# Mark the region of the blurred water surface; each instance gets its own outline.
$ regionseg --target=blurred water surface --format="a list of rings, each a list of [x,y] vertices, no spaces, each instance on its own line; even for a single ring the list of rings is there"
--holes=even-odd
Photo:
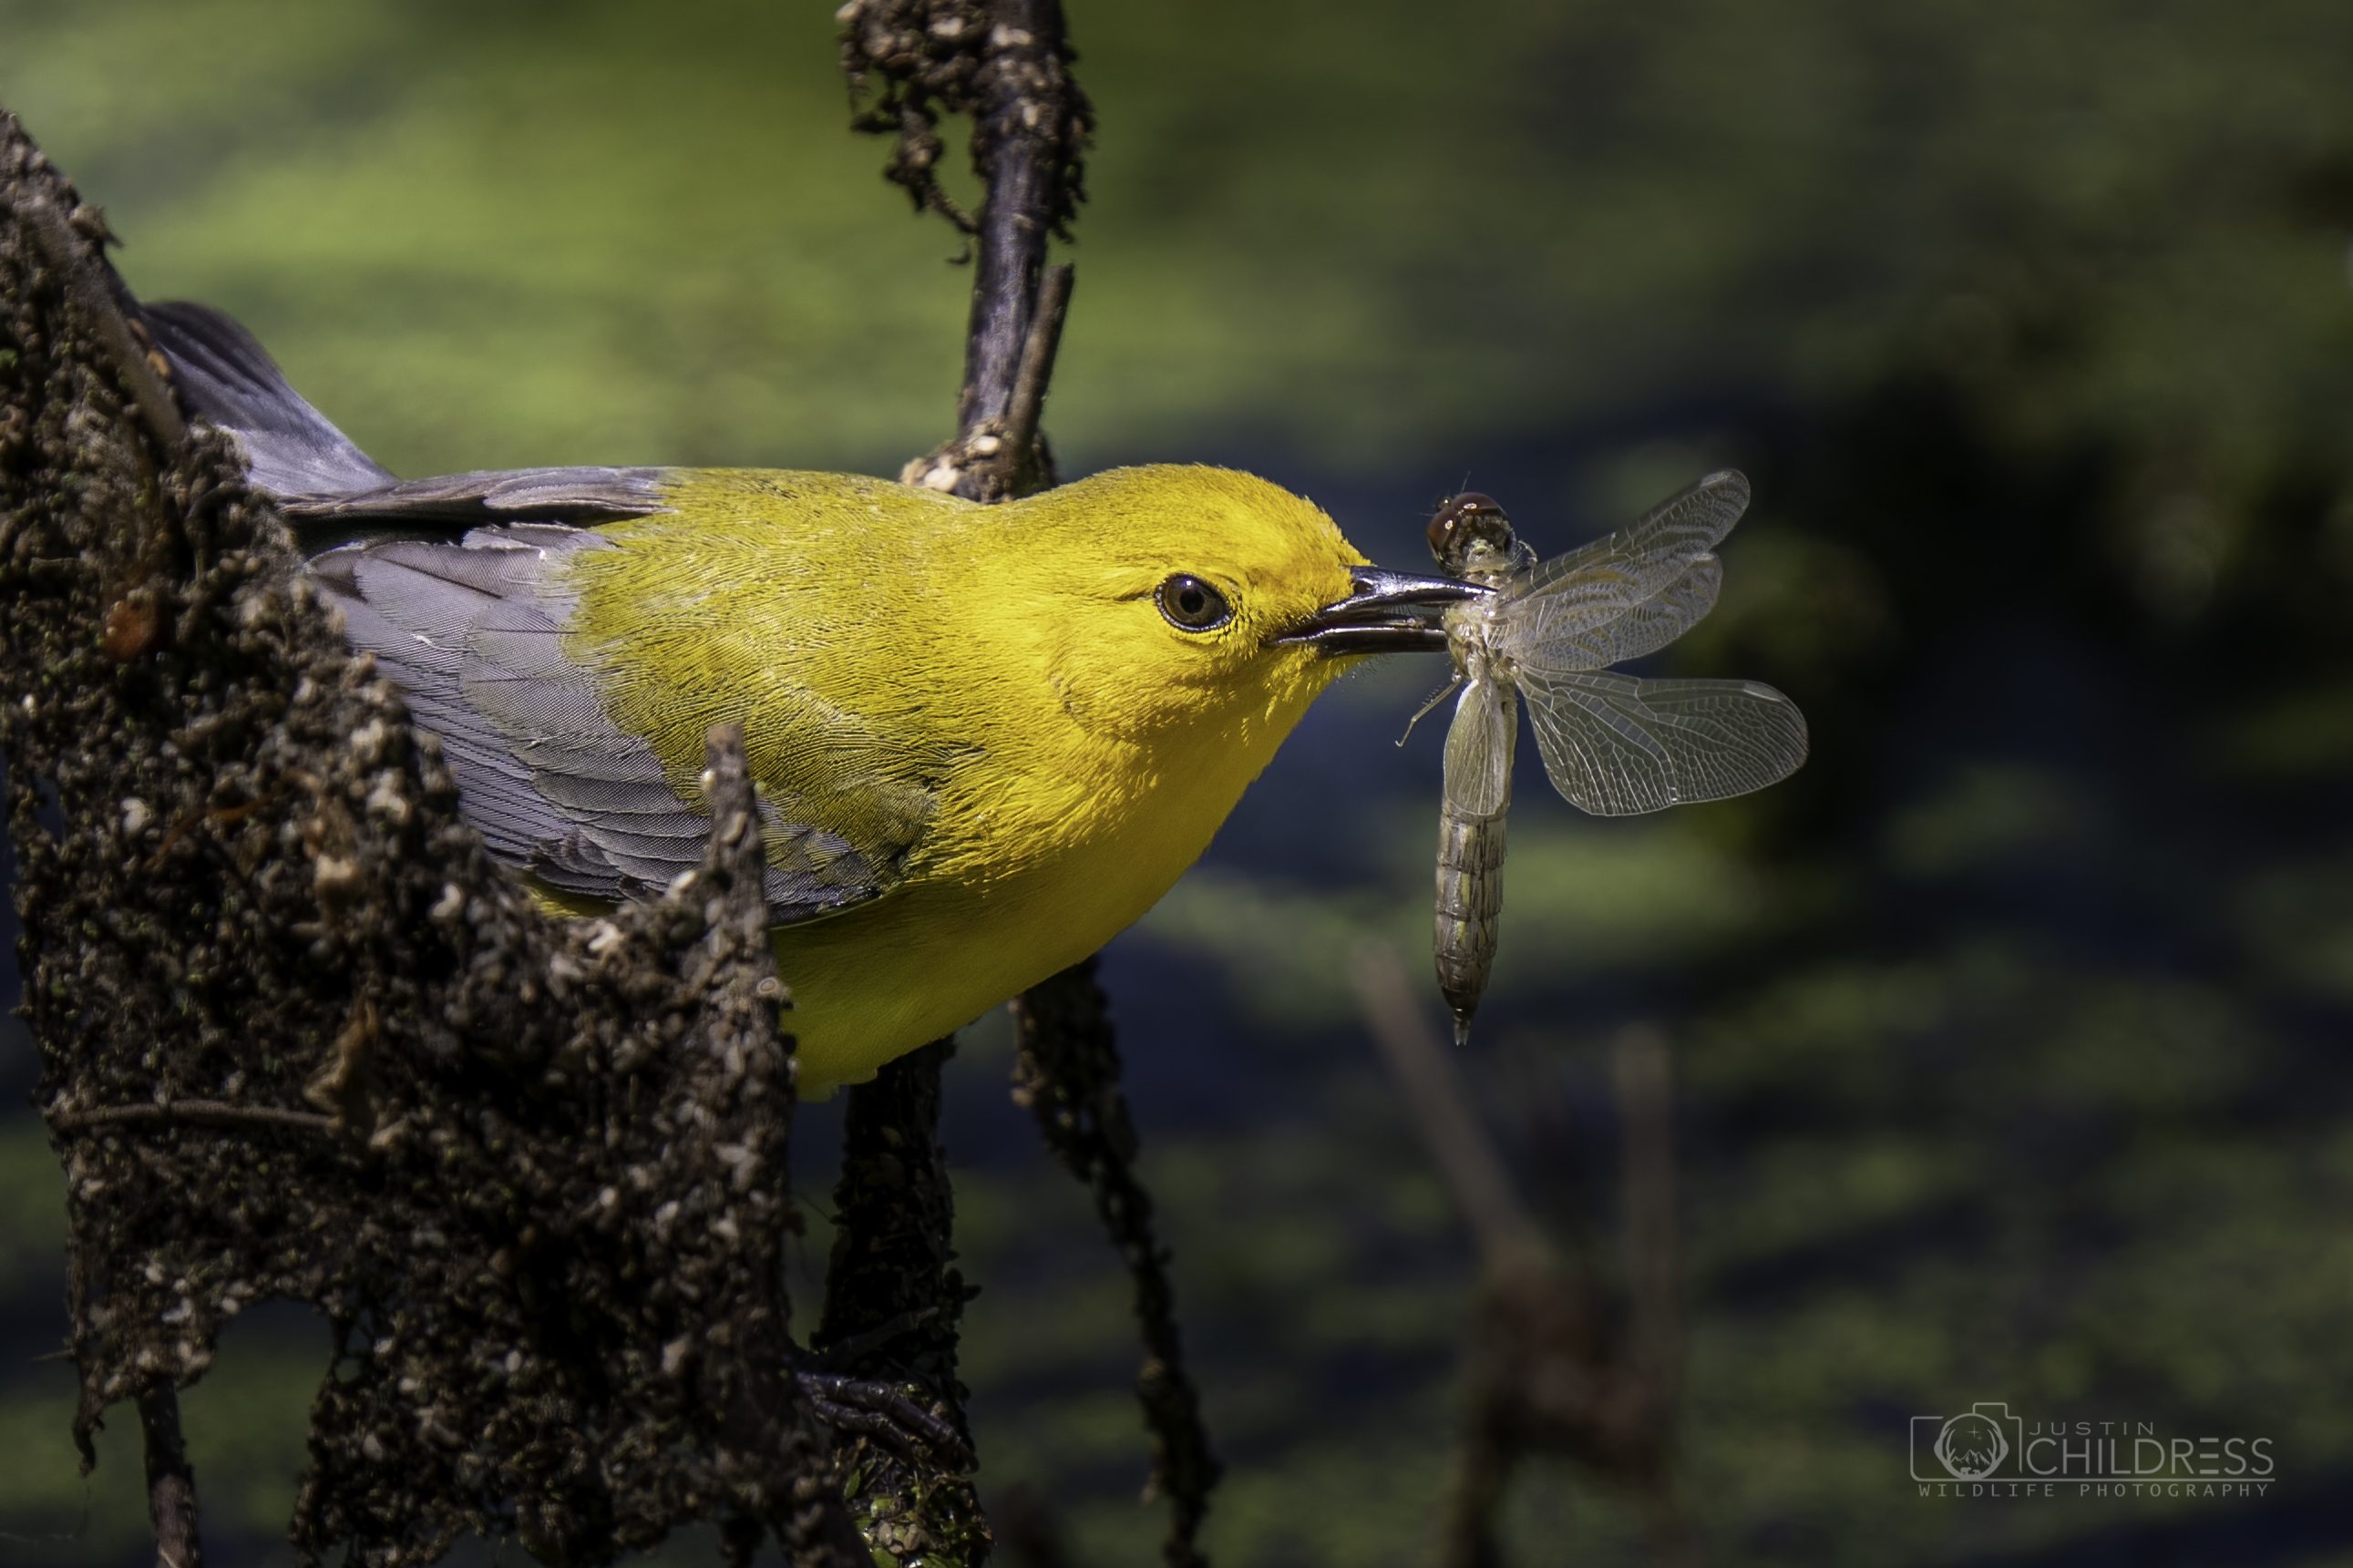
[[[1072,0],[1068,13],[1103,122],[1050,426],[1067,470],[1183,458],[1246,466],[1318,498],[1377,560],[1413,567],[1428,508],[1468,478],[1551,554],[1724,463],[1748,468],[1759,500],[1727,547],[1725,602],[1669,667],[1771,680],[1807,710],[1816,758],[1764,797],[1626,823],[1581,820],[1527,767],[1514,819],[1503,958],[1467,1067],[1536,1202],[1608,1230],[1617,1156],[1607,1045],[1628,1022],[1657,1023],[1676,1045],[1692,1337],[1683,1450],[1684,1502],[1714,1557],[1766,1563],[2325,1563],[2353,1554],[2353,1423],[2342,1407],[2353,1300],[2353,446],[2352,11],[2317,1],[2010,7],[1821,0],[1135,6]],[[877,180],[881,146],[850,135],[822,10],[744,4],[0,0],[0,95],[111,216],[135,289],[218,302],[247,319],[317,404],[398,472],[557,462],[714,462],[892,470],[947,428],[966,295],[951,236]],[[1346,682],[1315,710],[1197,870],[1106,961],[1212,1426],[1231,1465],[1209,1545],[1225,1563],[1426,1563],[1446,1462],[1471,1256],[1352,1013],[1345,963],[1363,937],[1425,942],[1438,739],[1389,745],[1438,671],[1392,668]],[[1091,1563],[1152,1561],[1122,1282],[1079,1193],[1044,1162],[1001,1087],[1009,1047],[1000,1020],[969,1036],[952,1087],[985,1490],[1028,1480],[1054,1497]],[[136,1444],[113,1435],[86,1484],[65,1440],[60,1182],[23,1100],[31,1062],[13,1020],[0,1037],[0,1558],[64,1567],[142,1560]],[[2272,1438],[2279,1473],[2261,1499],[1922,1499],[1906,1477],[1908,1420],[1995,1399],[2035,1419],[2151,1422],[2168,1434]],[[239,1325],[187,1416],[223,1559],[268,1562],[289,1508],[323,1333],[293,1311]],[[1641,1561],[1631,1510],[1565,1468],[1537,1468],[1514,1503],[1524,1561]],[[822,1207],[826,1111],[801,1180]]]

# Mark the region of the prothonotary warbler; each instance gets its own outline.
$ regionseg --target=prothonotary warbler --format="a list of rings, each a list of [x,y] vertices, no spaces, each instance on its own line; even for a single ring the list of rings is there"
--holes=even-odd
[[[1124,468],[994,507],[865,476],[744,469],[558,467],[396,481],[300,397],[253,338],[218,311],[173,303],[142,311],[195,415],[237,438],[255,482],[293,519],[356,540],[314,556],[311,568],[360,648],[403,690],[417,724],[440,737],[469,821],[551,904],[575,914],[660,889],[701,859],[708,829],[698,786],[707,728],[740,721],[765,821],[776,963],[792,995],[804,1093],[857,1080],[1096,950],[1145,912],[1192,863],[1317,695],[1360,657],[1395,650],[1444,651],[1443,607],[1480,590],[1456,581],[1373,569],[1317,506],[1259,478],[1203,466]]]

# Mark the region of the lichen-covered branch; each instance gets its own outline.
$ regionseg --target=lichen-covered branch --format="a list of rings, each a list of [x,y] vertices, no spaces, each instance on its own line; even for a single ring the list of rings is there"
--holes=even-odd
[[[846,1450],[854,1508],[870,1540],[902,1561],[971,1565],[985,1561],[991,1542],[987,1523],[966,1472],[974,1468],[957,1358],[960,1315],[970,1292],[955,1263],[953,1190],[937,1134],[942,1069],[953,1055],[953,1040],[942,1040],[889,1064],[874,1080],[849,1092],[842,1168],[836,1193],[836,1239],[828,1269],[826,1308],[813,1343],[832,1370],[909,1384],[910,1392],[964,1439],[965,1453],[941,1453],[860,1437]]]
[[[545,1560],[600,1563],[695,1519],[723,1519],[737,1549],[773,1536],[806,1563],[864,1563],[794,1374],[783,1267],[792,1064],[759,889],[761,852],[736,737],[717,737],[706,795],[716,826],[706,863],[662,899],[587,923],[545,919],[458,818],[449,773],[366,658],[352,657],[308,585],[290,539],[225,439],[157,417],[169,374],[136,349],[99,248],[103,228],[14,121],[0,115],[0,745],[6,752],[27,1015],[44,1063],[38,1097],[68,1173],[71,1349],[81,1384],[78,1442],[120,1401],[140,1400],[157,1433],[174,1388],[203,1375],[224,1322],[266,1299],[313,1302],[332,1322],[338,1350],[318,1389],[293,1539],[313,1557],[342,1547],[369,1565],[430,1563],[463,1533],[517,1539]],[[151,1447],[163,1482],[187,1469]]]
[[[1137,1142],[1120,1082],[1120,1064],[1104,994],[1094,979],[1092,958],[1024,994],[1014,1007],[1019,1047],[1014,1095],[1035,1114],[1049,1147],[1071,1173],[1089,1184],[1106,1231],[1130,1273],[1145,1355],[1136,1387],[1153,1444],[1151,1491],[1167,1498],[1172,1512],[1163,1558],[1174,1568],[1202,1563],[1198,1540],[1221,1467],[1210,1447],[1196,1392],[1186,1366],[1168,1273],[1169,1253],[1157,1238],[1151,1196],[1134,1169]]]
[[[1083,156],[1093,112],[1073,77],[1059,0],[854,0],[842,11],[844,64],[860,110],[855,124],[895,137],[888,176],[976,237],[977,258],[955,437],[906,469],[907,480],[992,502],[1052,484],[1052,462],[1038,433],[1038,420],[1071,288],[1067,269],[1050,284],[1045,263],[1050,238],[1064,236],[1083,195]],[[938,185],[936,123],[942,112],[970,116],[974,124],[972,155],[986,194],[977,221],[966,216]]]
[[[1032,492],[1055,483],[1053,461],[1039,426],[1074,279],[1070,265],[1047,266],[1050,240],[1067,232],[1082,195],[1082,154],[1092,128],[1092,111],[1073,77],[1059,0],[855,0],[843,9],[843,52],[861,128],[895,137],[888,176],[976,239],[977,260],[955,437],[904,470],[904,479],[987,502]],[[1110,1235],[1132,1273],[1145,1355],[1138,1389],[1154,1445],[1153,1479],[1174,1510],[1165,1554],[1172,1564],[1198,1563],[1198,1535],[1219,1471],[1183,1361],[1164,1249],[1154,1232],[1150,1197],[1134,1169],[1134,1145],[1109,1016],[1089,963],[1050,979],[1015,1003],[1022,1046],[1015,1095],[1034,1110],[1051,1150],[1092,1190]],[[848,1156],[946,1214],[945,1185],[933,1136],[936,1063],[918,1057],[887,1069],[874,1087],[853,1093]],[[905,1287],[883,1300],[925,1328],[905,1353],[953,1370],[953,1328],[962,1289],[944,1247],[928,1258],[910,1244],[892,1250],[844,1237],[833,1267],[900,1268]],[[986,194],[976,220],[944,195],[937,176],[942,111],[972,116],[974,164]],[[830,1280],[826,1333],[849,1332],[883,1314],[877,1307],[836,1314]],[[881,1185],[852,1182],[847,1170],[839,1199],[846,1220],[854,1200],[874,1208]]]

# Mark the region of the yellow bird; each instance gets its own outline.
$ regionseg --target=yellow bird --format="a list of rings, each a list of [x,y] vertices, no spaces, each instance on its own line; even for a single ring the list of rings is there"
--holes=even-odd
[[[1143,914],[1192,863],[1316,696],[1359,657],[1393,650],[1444,651],[1441,612],[1479,588],[1372,568],[1319,508],[1262,479],[1217,468],[1165,466],[1118,469],[994,507],[865,477],[793,471],[595,468],[523,469],[398,482],[301,400],[253,338],[218,311],[173,303],[142,311],[196,415],[238,438],[256,482],[292,517],[359,540],[313,557],[312,573],[344,616],[348,635],[404,691],[417,723],[441,737],[468,820],[556,907],[575,914],[659,889],[701,859],[708,828],[698,785],[707,727],[740,721],[765,821],[776,963],[793,995],[803,1092],[854,1082],[1096,950]]]

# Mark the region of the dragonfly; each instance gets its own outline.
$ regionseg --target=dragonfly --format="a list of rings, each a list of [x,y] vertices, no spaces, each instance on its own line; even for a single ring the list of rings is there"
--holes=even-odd
[[[1525,700],[1547,777],[1567,801],[1593,816],[1627,816],[1744,795],[1785,779],[1806,760],[1809,731],[1797,706],[1769,685],[1737,679],[1643,679],[1612,672],[1609,667],[1661,650],[1713,608],[1722,583],[1716,547],[1746,511],[1751,488],[1738,471],[1710,473],[1620,531],[1541,563],[1493,498],[1469,490],[1444,502],[1430,524],[1429,544],[1442,570],[1491,590],[1449,607],[1443,621],[1454,676],[1415,717],[1415,722],[1460,691],[1444,752],[1433,944],[1437,972],[1461,1046],[1489,979],[1499,937],[1504,847],[1520,702]]]

